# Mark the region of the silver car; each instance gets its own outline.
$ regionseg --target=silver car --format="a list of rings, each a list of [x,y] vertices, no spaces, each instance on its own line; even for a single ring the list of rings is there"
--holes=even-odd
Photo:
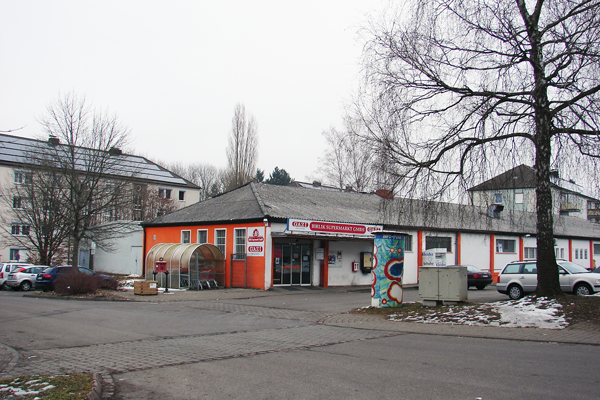
[[[12,271],[8,276],[6,283],[7,286],[13,289],[19,289],[24,291],[28,291],[35,286],[36,279],[38,274],[42,272],[46,268],[49,266],[23,266]]]
[[[537,287],[537,264],[535,260],[528,260],[508,263],[498,277],[498,282],[496,286],[498,292],[508,295],[511,299],[515,300],[535,291]],[[560,285],[563,292],[573,293],[577,295],[589,295],[600,291],[600,274],[591,273],[584,268],[574,263],[562,260],[558,260],[559,276]]]
[[[6,283],[9,274],[16,269],[25,266],[32,266],[34,265],[29,263],[11,262],[7,262],[3,263],[0,263],[0,288],[3,290],[10,290],[10,287]]]

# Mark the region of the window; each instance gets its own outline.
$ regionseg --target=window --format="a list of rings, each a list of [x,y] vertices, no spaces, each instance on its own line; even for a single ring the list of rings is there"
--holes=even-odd
[[[15,196],[13,198],[13,208],[17,209],[21,209],[25,208],[26,202],[27,199],[25,197]]]
[[[442,248],[446,248],[447,252],[452,252],[451,241],[452,243],[451,237],[431,236],[427,236],[426,239],[426,249]]]
[[[413,251],[412,239],[412,235],[408,235],[406,236],[405,237],[405,246],[404,250],[405,252],[409,252]]]
[[[523,264],[508,264],[502,272],[502,274],[518,274],[522,265]]]
[[[216,229],[215,232],[215,246],[220,250],[223,255],[224,259],[226,258],[226,229]]]
[[[496,241],[496,252],[499,253],[515,253],[515,246],[516,240],[498,239]]]
[[[197,233],[197,241],[199,244],[203,244],[208,243],[208,241],[207,230],[198,230]]]
[[[497,193],[495,194],[494,195],[494,203],[499,204],[503,202],[503,200],[502,193]]]
[[[18,184],[30,184],[32,180],[32,172],[14,171],[14,182]]]
[[[190,243],[191,241],[191,231],[189,230],[182,230],[181,233],[181,243],[186,244]]]
[[[523,204],[524,200],[524,194],[522,193],[515,193],[515,204]]]
[[[583,259],[586,259],[587,261],[588,257],[588,251],[589,250],[585,249],[582,251],[584,252],[583,257]]]
[[[181,190],[179,192],[179,201],[184,201],[185,199],[185,191]]]
[[[246,228],[234,229],[234,251],[236,259],[245,259],[246,247]]]
[[[162,198],[167,199],[171,199],[172,193],[172,189],[160,188],[159,189],[159,197]]]
[[[11,225],[11,234],[14,235],[19,235],[28,236],[30,233],[30,225],[18,223],[16,223]]]
[[[21,256],[20,253],[20,249],[10,249],[9,253],[9,257],[11,261],[13,260],[20,261]]]
[[[524,250],[524,258],[527,259],[536,259],[537,257],[537,248],[533,247],[525,247]]]
[[[537,270],[536,265],[535,263],[528,263],[523,265],[523,274],[537,274]]]

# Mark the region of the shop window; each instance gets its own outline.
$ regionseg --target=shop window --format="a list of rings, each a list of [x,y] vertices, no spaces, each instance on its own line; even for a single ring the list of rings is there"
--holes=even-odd
[[[208,243],[208,231],[206,230],[198,230],[197,233],[197,242],[200,244],[204,244]]]
[[[181,233],[181,243],[186,244],[192,243],[191,242],[191,231],[189,230],[182,230]]]
[[[412,235],[408,235],[406,236],[405,237],[405,246],[404,251],[407,252],[412,252],[413,250],[413,244]]]
[[[452,252],[452,237],[432,236],[427,236],[425,246],[426,244],[426,249],[445,248],[448,252]]]
[[[246,245],[246,231],[245,227],[240,229],[234,229],[234,247],[235,259],[245,259]]]
[[[524,258],[527,259],[536,259],[537,257],[537,248],[533,247],[525,247],[524,250]]]
[[[215,232],[215,246],[220,250],[222,254],[224,259],[226,259],[226,229],[216,229]]]
[[[181,190],[180,190],[178,194],[179,200],[180,201],[184,201],[185,199],[185,191]]]
[[[515,246],[516,242],[515,240],[501,239],[497,239],[496,242],[496,252],[499,253],[515,253]]]
[[[494,194],[494,203],[497,204],[501,204],[503,202],[503,198],[502,193],[498,193]]]

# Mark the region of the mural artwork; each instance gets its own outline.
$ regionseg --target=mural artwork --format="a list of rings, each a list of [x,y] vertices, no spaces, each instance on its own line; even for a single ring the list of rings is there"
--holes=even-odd
[[[374,264],[372,274],[372,288],[371,292],[372,298],[371,305],[378,308],[385,307],[397,307],[401,305],[403,296],[402,277],[403,277],[404,261],[405,234],[392,232],[375,232],[374,249]]]

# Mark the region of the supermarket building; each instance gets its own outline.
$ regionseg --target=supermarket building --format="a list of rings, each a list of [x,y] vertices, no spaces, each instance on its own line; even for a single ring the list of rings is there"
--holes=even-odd
[[[424,252],[434,248],[447,264],[471,264],[497,275],[507,262],[536,257],[536,214],[516,211],[500,213],[473,206],[394,198],[384,191],[370,193],[250,183],[234,190],[144,223],[143,251],[145,255],[144,273],[149,279],[155,267],[156,251],[160,246],[175,248],[162,254],[171,273],[167,276],[169,287],[193,287],[190,282],[181,278],[178,270],[191,261],[190,255],[202,248],[219,249],[222,256],[222,273],[218,280],[221,286],[266,289],[276,286],[342,286],[371,284],[371,257],[373,250],[373,232],[382,230],[406,233],[403,284],[418,284],[418,267],[424,265]],[[570,260],[587,268],[595,266],[595,260],[600,261],[600,225],[581,218],[558,215],[555,219],[555,250],[558,257]]]

